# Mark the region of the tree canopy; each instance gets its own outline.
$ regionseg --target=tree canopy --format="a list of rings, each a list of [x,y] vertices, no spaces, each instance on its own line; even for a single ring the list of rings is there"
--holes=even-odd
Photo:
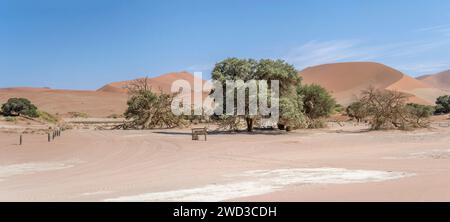
[[[297,92],[302,98],[304,110],[306,115],[311,119],[315,119],[328,116],[332,113],[335,106],[336,106],[336,102],[334,98],[330,94],[327,90],[319,85],[313,84],[309,85],[305,85],[298,87]]]
[[[38,108],[27,99],[25,98],[11,98],[4,104],[3,104],[1,108],[3,115],[8,116],[17,116],[22,115],[32,117],[38,117],[39,115],[37,109]]]
[[[441,96],[437,98],[436,103],[436,108],[435,112],[438,113],[450,113],[450,96],[448,95],[444,95],[446,96]]]
[[[279,80],[279,89],[280,117],[280,121],[284,122],[284,124],[295,122],[294,120],[301,117],[302,106],[301,101],[297,96],[296,89],[300,84],[301,80],[295,68],[282,60],[276,60],[264,59],[258,60],[248,59],[228,58],[216,64],[212,72],[212,79],[214,80],[221,81],[224,85],[226,80],[240,80],[244,81],[255,80],[267,80],[269,88],[272,80]],[[260,115],[250,115],[247,112],[243,117],[246,122],[248,131],[252,131],[254,122]],[[229,116],[229,118],[241,118],[234,116]],[[246,103],[246,112],[248,109],[248,103]],[[248,91],[245,95],[248,96]],[[230,122],[237,122],[235,121],[227,121]],[[224,109],[226,109],[224,104]]]

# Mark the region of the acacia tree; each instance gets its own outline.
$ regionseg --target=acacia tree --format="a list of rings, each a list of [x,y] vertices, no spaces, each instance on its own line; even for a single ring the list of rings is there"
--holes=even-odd
[[[131,120],[120,127],[125,128],[136,128],[141,129],[164,128],[170,128],[185,124],[181,116],[177,116],[171,112],[171,105],[174,95],[166,94],[160,90],[160,94],[153,93],[150,86],[148,84],[148,78],[143,79],[135,80],[128,88],[129,92],[131,95],[130,99],[127,101],[128,107],[124,115],[126,119]]]
[[[37,109],[38,108],[27,99],[25,98],[10,98],[6,103],[2,105],[1,110],[4,116],[17,116],[22,115],[32,117],[38,117],[39,115]]]
[[[279,129],[285,129],[289,131],[294,128],[299,128],[305,126],[306,126],[304,114],[302,111],[302,106],[303,104],[300,98],[297,97],[297,95],[293,95],[293,99],[292,97],[290,98],[286,96],[280,98],[279,107],[280,105],[280,119],[277,125]]]
[[[417,127],[427,126],[429,124],[428,119],[428,118],[434,114],[435,109],[433,106],[417,104],[411,103],[406,104],[406,108],[409,114],[411,121],[411,123]]]
[[[346,108],[346,112],[348,116],[356,119],[358,123],[360,122],[368,116],[368,114],[367,110],[362,102],[358,101],[352,103]]]
[[[256,78],[256,69],[257,61],[252,59],[248,59],[228,58],[216,64],[212,72],[212,79],[221,82],[225,89],[225,82],[228,80],[241,80],[245,82]],[[249,115],[248,110],[248,103],[245,104],[246,112],[244,116],[238,116],[237,113],[237,108],[235,105],[233,112],[228,114],[222,115],[218,118],[221,120],[221,127],[229,126],[230,129],[234,130],[238,127],[241,117],[245,119],[247,126],[247,131],[252,131],[253,127],[253,122],[256,116]],[[237,100],[237,94],[234,93],[235,89],[232,89],[234,97],[233,99],[235,104]],[[223,107],[223,111],[227,110],[226,103],[224,102]],[[225,93],[223,101],[225,101],[227,93]],[[247,89],[245,94],[248,95]]]
[[[295,67],[282,60],[277,60],[263,59],[259,61],[257,68],[257,78],[270,81],[275,80],[279,80],[279,103],[280,111],[279,109],[280,118],[278,124],[279,128],[285,128],[289,131],[292,128],[299,128],[304,124],[305,120],[303,110],[303,103],[301,95],[297,94],[297,90],[301,85],[301,80]]]
[[[285,124],[293,123],[299,118],[301,118],[301,111],[302,104],[296,93],[296,87],[300,85],[300,79],[295,69],[292,65],[288,64],[281,60],[275,60],[263,59],[258,61],[251,59],[228,58],[216,64],[212,72],[212,79],[222,82],[225,86],[225,80],[241,80],[245,82],[251,80],[267,80],[269,88],[271,84],[271,80],[278,80],[280,84],[280,96],[279,100],[280,106],[280,123]],[[236,123],[235,119],[243,118],[245,119],[248,131],[253,131],[254,121],[262,115],[258,114],[254,115],[249,115],[248,101],[246,99],[245,107],[246,113],[242,116],[237,116],[235,111],[234,115],[222,117],[228,119],[230,118],[235,120],[229,121],[227,122]],[[234,96],[235,105],[237,99],[236,94]],[[225,111],[227,106],[224,103],[223,107]],[[246,96],[248,97],[248,91],[246,88]],[[226,95],[224,95],[224,101],[226,101]]]
[[[450,96],[448,95],[444,95],[446,96],[441,96],[437,98],[436,103],[436,113],[450,113]]]
[[[428,117],[429,111],[418,105],[405,105],[408,97],[406,94],[400,92],[370,88],[363,91],[360,101],[370,119],[371,129],[378,130],[384,128],[393,128],[404,129],[421,127],[425,127],[428,125],[426,121],[422,121]]]
[[[361,102],[365,104],[365,108],[371,117],[371,121],[372,129],[377,130],[384,128],[400,127],[404,122],[405,118],[404,117],[405,111],[404,107],[407,97],[405,94],[398,92],[385,90],[381,90],[373,88],[370,88],[362,92]]]
[[[327,90],[319,85],[315,84],[309,85],[304,85],[298,88],[297,91],[298,94],[301,95],[303,103],[304,111],[308,118],[315,119],[329,116],[333,111],[333,110],[336,105],[335,99],[331,96]]]

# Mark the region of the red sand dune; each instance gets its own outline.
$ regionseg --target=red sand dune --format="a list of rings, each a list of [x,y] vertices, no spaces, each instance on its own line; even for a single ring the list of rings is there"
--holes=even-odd
[[[46,88],[34,88],[28,87],[8,88],[0,89],[0,103],[4,103],[8,99],[12,97],[21,97],[28,98],[42,110],[54,114],[65,117],[69,116],[68,112],[80,112],[88,114],[91,117],[106,117],[112,114],[122,114],[127,107],[126,102],[129,96],[125,87],[130,84],[133,80],[108,84],[104,86],[96,91],[80,90],[57,90]],[[148,82],[154,92],[159,92],[160,88],[164,92],[169,93],[172,82],[179,79],[187,80],[193,87],[194,75],[186,72],[180,72],[178,73],[171,73],[148,79]]]
[[[379,63],[367,62],[351,62],[347,63],[326,64],[308,68],[298,73],[303,79],[303,83],[310,84],[318,84],[324,87],[330,91],[341,105],[347,105],[358,98],[361,91],[371,86],[376,88],[400,91],[412,96],[408,99],[412,102],[423,104],[433,104],[436,97],[442,93],[441,91],[436,89],[429,85],[406,75],[397,70]]]
[[[176,72],[172,73],[165,74],[157,77],[152,78],[148,78],[148,84],[152,87],[152,91],[157,92],[161,90],[166,93],[170,93],[172,83],[177,80],[184,80],[188,81],[193,88],[194,80],[198,77],[196,77],[190,73],[186,72]],[[101,92],[127,92],[127,87],[135,80],[130,80],[126,81],[114,82],[106,85],[97,90]]]
[[[434,87],[437,88],[448,90],[450,90],[450,70],[432,75],[427,75],[418,77],[417,79]]]
[[[68,112],[80,112],[85,113],[92,117],[105,117],[112,114],[122,114],[126,108],[126,103],[128,95],[123,93],[101,92],[92,91],[70,90],[58,90],[42,88],[8,88],[6,89],[0,89],[0,102],[3,103],[12,97],[21,97],[29,99],[33,103],[40,109],[55,115],[55,114],[59,114],[59,116],[68,116]]]
[[[201,96],[202,100],[207,97],[208,93],[202,93],[194,91],[194,80],[200,80],[204,84],[205,80],[200,79],[192,74],[184,71],[181,72],[175,72],[166,74],[156,77],[147,79],[147,82],[153,92],[158,93],[161,91],[165,93],[171,93],[171,88],[172,84],[177,80],[185,80],[189,83],[192,88],[191,93],[191,97],[190,99],[193,104],[194,100],[194,96]],[[103,92],[114,92],[127,93],[128,91],[127,87],[131,85],[135,80],[129,80],[125,81],[115,82],[105,85],[96,91]],[[182,96],[187,99],[188,99],[189,94],[183,92]],[[141,78],[137,80],[144,80]]]
[[[366,62],[355,62],[351,63],[342,63],[322,65],[308,68],[299,73],[303,78],[303,82],[308,84],[315,83],[323,86],[332,92],[335,97],[340,104],[346,105],[355,100],[361,91],[370,86],[378,88],[400,91],[411,95],[410,100],[412,102],[424,104],[433,104],[436,97],[442,95],[449,93],[437,88],[432,87],[429,83],[414,79],[396,70],[381,64]],[[96,91],[68,90],[57,90],[46,88],[35,88],[25,87],[0,89],[0,103],[4,103],[8,98],[15,97],[21,97],[28,98],[42,110],[62,116],[69,116],[69,112],[80,112],[88,114],[91,117],[106,117],[112,114],[122,114],[126,108],[126,102],[129,96],[126,87],[134,80],[109,83]],[[180,79],[187,80],[193,87],[195,76],[187,72],[175,72],[148,79],[148,82],[154,92],[162,91],[168,93],[173,82]],[[436,75],[440,78],[446,75]],[[204,99],[207,93],[203,93]]]

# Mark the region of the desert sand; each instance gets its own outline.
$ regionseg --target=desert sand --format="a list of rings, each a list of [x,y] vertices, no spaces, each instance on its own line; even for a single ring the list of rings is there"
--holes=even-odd
[[[76,126],[51,142],[47,141],[48,124],[21,119],[12,123],[0,118],[0,201],[450,201],[450,121],[447,116],[433,116],[431,128],[412,131],[367,131],[368,125],[357,125],[346,118],[334,117],[328,120],[347,121],[343,126],[329,121],[329,128],[313,130],[299,130],[288,133],[277,131],[261,131],[254,134],[238,133],[211,133],[206,141],[191,141],[190,129],[138,130],[94,130],[96,122],[115,124],[124,119],[104,118],[112,114],[122,114],[126,108],[126,102],[129,97],[126,88],[130,81],[110,83],[95,91],[58,90],[45,88],[14,88],[0,89],[0,103],[11,97],[24,97],[29,99],[42,110],[58,116],[67,123]],[[411,102],[432,104],[437,96],[450,93],[425,81],[412,78],[396,70],[381,64],[360,62],[331,64],[308,68],[300,73],[306,83],[317,83],[330,90],[341,104],[345,105],[354,100],[362,90],[370,86],[409,93]],[[196,77],[186,72],[168,74],[148,79],[154,91],[169,92],[171,83],[178,78],[192,83]],[[90,118],[73,119],[69,118],[71,112],[87,113]],[[20,132],[24,132],[22,145],[18,145]],[[213,130],[216,126],[210,125],[208,129]]]
[[[126,103],[129,96],[127,88],[134,80],[118,82],[108,84],[97,90],[69,90],[42,88],[22,87],[4,88],[0,90],[0,103],[3,104],[8,99],[14,97],[21,97],[26,98],[33,102],[40,109],[54,115],[61,117],[70,117],[73,112],[86,114],[90,117],[107,117],[113,115],[121,115],[125,112],[127,105]],[[166,93],[170,93],[171,89],[171,84],[176,80],[187,80],[193,88],[195,78],[193,74],[186,72],[175,72],[148,79],[148,83],[153,92],[157,93],[161,90]],[[196,92],[192,89],[191,93],[206,98],[208,93]],[[182,96],[188,96],[187,93]],[[204,80],[199,80],[203,82]]]
[[[324,87],[331,92],[338,102],[343,105],[347,105],[356,100],[362,90],[364,90],[371,86],[380,89],[396,90],[410,95],[409,101],[416,103],[428,105],[434,104],[436,98],[441,95],[448,93],[425,82],[413,78],[385,65],[371,62],[350,62],[346,63],[326,64],[308,68],[298,74],[303,78],[303,82],[307,84],[318,84]]]
[[[298,130],[290,133],[262,132],[252,135],[243,133],[233,134],[210,134],[207,141],[191,141],[189,129],[131,131],[114,131],[74,130],[64,131],[62,136],[49,143],[45,135],[35,134],[24,134],[24,145],[18,146],[18,133],[0,133],[0,201],[450,201],[450,128],[436,123],[432,124],[432,128],[408,132],[396,131],[366,132],[367,126],[347,122],[344,127],[331,123],[327,129],[313,130]],[[450,122],[442,118],[441,122]]]
[[[172,83],[177,80],[185,80],[189,82],[193,86],[195,79],[205,82],[192,74],[188,72],[183,71],[181,72],[176,72],[164,74],[163,75],[147,79],[148,84],[151,88],[153,92],[158,92],[161,90],[166,93],[170,93],[171,89]],[[126,80],[128,81],[123,81],[110,83],[98,89],[97,91],[104,92],[128,92],[127,87],[135,80]],[[143,78],[140,79],[143,80]]]
[[[129,96],[125,93],[101,92],[82,90],[61,90],[42,88],[25,88],[10,88],[0,89],[0,103],[3,104],[10,98],[15,97],[20,97],[27,98],[41,110],[45,111],[58,116],[65,117],[70,116],[69,113],[74,112],[84,113],[91,117],[106,117],[113,114],[122,114],[126,108],[126,102]]]
[[[450,70],[442,72],[432,75],[427,75],[418,77],[417,79],[434,87],[437,88],[448,90],[450,90]]]

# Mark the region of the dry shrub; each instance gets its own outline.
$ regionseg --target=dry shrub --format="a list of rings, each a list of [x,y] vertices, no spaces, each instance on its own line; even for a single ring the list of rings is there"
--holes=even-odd
[[[171,106],[172,101],[175,95],[163,93],[162,91],[158,94],[152,92],[146,77],[145,79],[136,80],[128,87],[131,97],[127,103],[128,107],[124,115],[128,122],[116,128],[133,129],[142,129],[165,128],[171,128],[187,124],[183,119],[182,116],[178,116],[172,113]]]
[[[216,120],[218,125],[218,129],[216,130],[225,130],[238,131],[246,126],[244,121],[242,120],[244,119],[239,116],[234,116],[230,115],[228,116],[224,115],[222,116],[218,116],[218,118]]]
[[[362,92],[362,96],[359,102],[364,105],[362,108],[367,115],[372,129],[374,130],[387,129],[400,129],[404,130],[414,128],[420,128],[429,126],[426,120],[428,116],[411,107],[410,105],[406,105],[408,95],[400,92],[387,90],[375,89],[372,87]]]
[[[308,118],[307,121],[307,128],[310,129],[316,129],[323,128],[327,127],[327,123],[326,123],[325,119],[321,118],[317,119],[312,119]]]
[[[87,118],[90,116],[86,113],[80,112],[68,112],[69,115],[73,118]]]

